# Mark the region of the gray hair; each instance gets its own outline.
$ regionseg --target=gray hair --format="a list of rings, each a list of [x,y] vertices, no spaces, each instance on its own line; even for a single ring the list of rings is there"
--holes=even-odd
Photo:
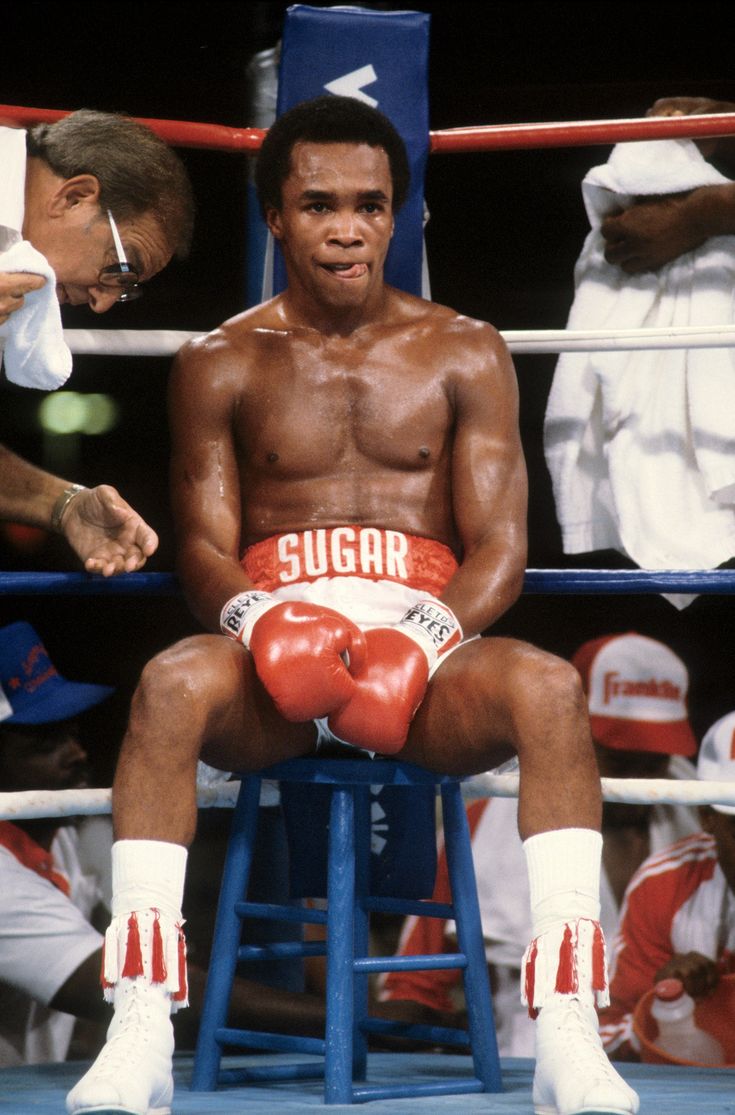
[[[151,211],[160,224],[170,250],[179,258],[187,256],[191,243],[194,214],[193,191],[184,165],[176,153],[147,127],[124,115],[81,109],[52,124],[39,124],[26,133],[28,154],[42,159],[53,172],[66,180],[81,174],[91,174],[98,180],[100,187],[100,205],[103,210],[110,209],[118,220],[131,219]]]

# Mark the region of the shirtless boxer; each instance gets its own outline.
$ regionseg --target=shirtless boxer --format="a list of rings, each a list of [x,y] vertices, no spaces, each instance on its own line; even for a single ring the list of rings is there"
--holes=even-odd
[[[579,676],[569,664],[514,639],[476,638],[512,604],[520,592],[525,562],[526,477],[518,430],[516,384],[507,349],[493,328],[384,285],[383,265],[409,176],[403,144],[382,115],[353,99],[326,97],[289,111],[271,128],[258,162],[257,187],[270,230],[284,252],[289,289],[181,350],[172,374],[173,494],[182,582],[192,611],[213,633],[184,640],[146,666],[136,692],[114,785],[113,920],[107,939],[104,983],[116,1010],[104,1051],[67,1099],[68,1112],[168,1113],[172,1095],[170,1010],[186,999],[181,905],[186,855],[196,824],[195,772],[198,758],[223,769],[253,769],[315,751],[318,736],[330,733],[355,745],[396,754],[433,770],[467,774],[487,770],[512,747],[520,757],[522,785],[519,818],[530,874],[534,935],[525,964],[524,993],[538,1021],[534,1106],[543,1115],[632,1114],[639,1102],[601,1052],[594,1004],[606,1002],[604,946],[598,924],[600,788]]]

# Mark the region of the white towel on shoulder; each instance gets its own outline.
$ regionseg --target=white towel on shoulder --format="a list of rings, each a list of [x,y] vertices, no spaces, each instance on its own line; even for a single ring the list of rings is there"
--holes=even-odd
[[[0,255],[0,272],[28,272],[41,275],[47,280],[42,288],[25,294],[23,305],[9,316],[8,320],[0,326],[0,338],[4,339],[4,362],[7,378],[14,383],[43,390],[53,390],[65,384],[72,370],[72,355],[64,339],[60,310],[56,294],[56,277],[46,258],[27,241],[20,240]]]
[[[558,361],[545,417],[545,454],[553,481],[556,509],[567,554],[614,547],[642,567],[657,569],[713,568],[735,554],[735,348],[624,351],[562,354]],[[569,329],[665,328],[672,326],[729,325],[735,321],[735,236],[715,237],[654,272],[631,276],[606,261],[599,225],[606,214],[629,207],[636,196],[665,194],[729,181],[707,163],[689,139],[617,144],[607,164],[589,171],[581,188],[591,227],[575,269],[575,296],[567,325]],[[674,602],[682,606],[694,597],[678,597]]]
[[[26,151],[26,132],[22,129],[6,127],[0,127],[0,202],[0,251],[4,251],[12,244],[21,239],[25,201]]]

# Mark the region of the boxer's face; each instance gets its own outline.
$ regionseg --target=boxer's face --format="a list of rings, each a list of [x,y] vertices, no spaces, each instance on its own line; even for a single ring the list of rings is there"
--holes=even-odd
[[[333,144],[297,143],[292,152],[290,174],[283,184],[281,208],[267,212],[269,228],[282,245],[291,292],[302,291],[319,306],[338,308],[359,307],[382,287],[384,263],[393,230],[392,185],[388,156],[383,148],[360,144]]]

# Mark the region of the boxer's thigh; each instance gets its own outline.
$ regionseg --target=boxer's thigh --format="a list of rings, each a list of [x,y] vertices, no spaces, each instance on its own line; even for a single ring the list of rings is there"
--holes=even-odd
[[[259,769],[274,762],[313,751],[317,731],[313,723],[292,723],[281,717],[257,676],[251,655],[237,642],[221,635],[200,635],[185,639],[163,652],[147,666],[142,679],[149,689],[148,706],[155,704],[164,716],[175,718],[183,738],[190,736],[200,749],[202,759],[211,765],[230,770]]]
[[[543,703],[545,688],[558,668],[565,672],[569,667],[563,661],[527,643],[514,639],[489,637],[471,641],[459,647],[435,673],[411,726],[408,741],[399,757],[442,772],[469,774],[486,770],[508,759],[516,750],[520,718],[537,705],[539,717],[544,715]]]

